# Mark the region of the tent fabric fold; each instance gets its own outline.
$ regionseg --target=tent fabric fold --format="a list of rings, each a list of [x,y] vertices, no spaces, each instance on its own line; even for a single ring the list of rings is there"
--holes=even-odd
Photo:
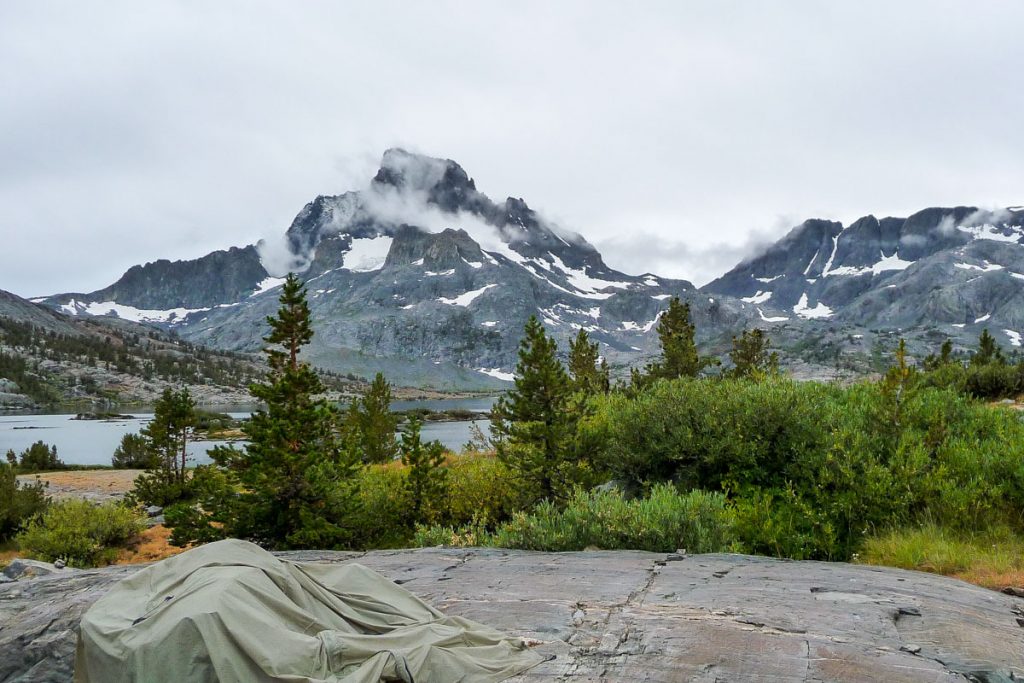
[[[496,683],[531,668],[544,659],[519,640],[468,619],[445,615],[386,578],[356,563],[337,565],[283,561],[248,541],[227,540],[204,545],[146,568],[119,583],[83,615],[76,654],[75,680],[79,683],[213,681],[315,683],[372,683],[398,680],[407,683]]]

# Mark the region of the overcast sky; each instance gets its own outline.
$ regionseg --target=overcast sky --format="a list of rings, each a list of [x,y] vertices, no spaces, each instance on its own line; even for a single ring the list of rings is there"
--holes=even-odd
[[[0,3],[0,287],[25,296],[97,289],[115,280],[128,266],[160,258],[187,258],[281,233],[311,197],[363,187],[389,145],[457,160],[493,199],[514,195],[601,248],[608,264],[631,273],[651,271],[704,283],[804,218],[903,215],[930,205],[1024,205],[1024,2],[757,2],[379,2],[46,2]]]

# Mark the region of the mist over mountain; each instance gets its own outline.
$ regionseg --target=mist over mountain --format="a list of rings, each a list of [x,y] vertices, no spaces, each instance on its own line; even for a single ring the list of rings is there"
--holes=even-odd
[[[306,282],[317,331],[307,357],[323,368],[364,375],[381,370],[400,383],[451,388],[494,388],[506,386],[514,366],[520,331],[530,315],[538,315],[564,346],[580,327],[588,329],[610,361],[622,367],[644,360],[656,347],[653,327],[671,295],[694,296],[696,291],[690,283],[646,274],[635,276],[613,270],[584,238],[550,223],[518,197],[492,201],[461,166],[454,162],[390,148],[366,188],[331,196],[319,196],[303,207],[281,239],[213,253],[193,261],[158,261],[134,267],[110,287],[89,293],[66,293],[40,300],[71,315],[113,315],[170,327],[187,340],[223,349],[253,351],[260,347],[265,317],[276,310],[280,284],[287,271],[299,272]],[[752,312],[705,297],[695,304],[695,316],[705,331],[744,326]]]
[[[158,261],[130,268],[116,283],[95,292],[58,294],[38,300],[71,315],[111,315],[170,328],[188,341],[228,350],[258,351],[268,315],[274,313],[283,276],[297,271],[306,282],[317,332],[307,357],[325,369],[362,375],[382,371],[401,384],[452,389],[501,388],[510,380],[522,327],[531,314],[539,316],[563,348],[580,327],[589,331],[614,369],[642,364],[657,351],[656,321],[671,296],[690,301],[699,339],[710,352],[724,357],[732,335],[756,326],[766,328],[783,352],[784,362],[802,374],[819,375],[826,371],[864,372],[875,367],[896,336],[906,336],[921,354],[948,335],[968,347],[985,326],[1001,331],[1004,344],[1018,347],[1024,326],[1024,226],[1021,207],[989,212],[972,207],[929,208],[905,218],[862,218],[849,225],[818,219],[807,220],[758,254],[701,288],[650,273],[631,275],[613,269],[584,237],[553,224],[516,196],[496,202],[478,189],[476,182],[457,162],[389,148],[365,188],[310,200],[278,239],[216,252],[190,261]]]

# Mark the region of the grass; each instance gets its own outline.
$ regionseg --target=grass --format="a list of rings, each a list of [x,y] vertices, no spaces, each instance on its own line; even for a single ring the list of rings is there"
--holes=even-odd
[[[1024,537],[1006,527],[997,527],[985,532],[975,533],[953,532],[931,523],[918,528],[894,530],[868,539],[856,559],[859,563],[896,567],[935,573],[953,577],[984,587],[997,590],[1011,586],[1024,587]]]
[[[190,547],[178,547],[170,545],[170,538],[171,530],[160,524],[142,531],[126,548],[119,549],[115,564],[134,564],[154,562],[182,553]]]

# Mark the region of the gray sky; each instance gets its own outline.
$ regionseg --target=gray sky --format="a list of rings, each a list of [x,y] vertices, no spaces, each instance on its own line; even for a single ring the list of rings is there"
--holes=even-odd
[[[703,283],[803,218],[902,215],[930,205],[973,204],[987,207],[1024,204],[1024,2],[727,2],[372,2],[46,2],[0,3],[0,287],[25,296],[97,289],[115,280],[128,266],[160,258],[187,258],[283,232],[305,201],[365,185],[385,148],[397,145],[460,162],[490,197],[521,196],[541,212],[599,246],[610,265],[629,272],[651,271]]]

